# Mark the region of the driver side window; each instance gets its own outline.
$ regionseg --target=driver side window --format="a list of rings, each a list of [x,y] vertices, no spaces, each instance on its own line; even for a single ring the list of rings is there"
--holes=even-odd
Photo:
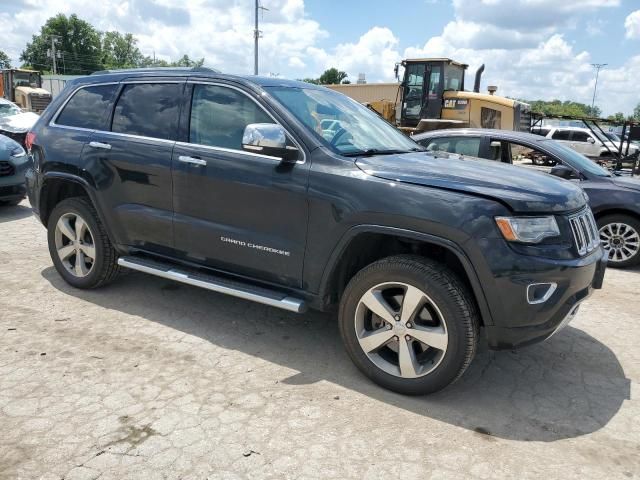
[[[246,125],[254,123],[274,123],[270,116],[246,95],[233,89],[220,86],[199,84],[194,86],[191,111],[189,139],[190,143],[231,149],[242,150],[242,138]]]
[[[550,173],[552,168],[558,165],[562,165],[562,163],[556,159],[538,150],[522,145],[514,143],[510,143],[511,149],[511,163],[516,166],[533,169],[539,171]]]

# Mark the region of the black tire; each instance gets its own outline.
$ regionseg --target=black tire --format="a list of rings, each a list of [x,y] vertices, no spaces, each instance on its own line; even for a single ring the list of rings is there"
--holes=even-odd
[[[471,363],[477,348],[479,333],[479,320],[472,295],[451,270],[443,264],[415,255],[399,255],[380,260],[364,268],[353,277],[347,286],[341,299],[339,314],[339,323],[341,335],[349,355],[358,368],[373,381],[386,388],[406,395],[423,395],[441,390],[459,378]],[[369,358],[360,345],[356,331],[356,311],[363,295],[376,286],[388,282],[398,282],[418,288],[433,301],[446,320],[446,327],[448,338],[448,345],[435,369],[423,376],[416,378],[407,378],[389,373],[379,367]]]
[[[105,229],[100,220],[94,207],[86,197],[75,197],[62,200],[53,210],[48,221],[48,241],[49,251],[55,267],[58,272],[69,285],[82,289],[90,289],[100,287],[114,280],[120,272],[120,268],[117,263],[118,256],[109,239]],[[95,258],[88,274],[82,278],[71,274],[63,264],[57,252],[55,237],[56,224],[64,214],[72,214],[79,215],[86,223],[93,238],[93,244],[95,248]]]
[[[597,224],[598,228],[601,232],[601,239],[603,239],[602,230],[605,226],[610,225],[621,224],[632,228],[636,233],[640,235],[640,220],[631,216],[623,214],[610,214],[597,219]],[[619,260],[614,257],[616,257],[615,253],[610,253],[608,264],[609,267],[618,268],[622,268],[631,267],[640,264],[640,245],[634,244],[639,246],[635,250],[635,254],[625,260]]]

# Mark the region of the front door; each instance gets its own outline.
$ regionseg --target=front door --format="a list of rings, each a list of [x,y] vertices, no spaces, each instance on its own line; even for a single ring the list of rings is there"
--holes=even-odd
[[[283,164],[279,159],[244,151],[242,147],[242,137],[245,126],[252,123],[276,123],[272,116],[249,94],[235,87],[219,84],[189,84],[191,102],[185,113],[188,118],[184,123],[187,130],[185,141],[177,143],[173,155],[173,191],[175,242],[178,253],[186,260],[262,280],[294,287],[301,287],[303,258],[305,249],[308,209],[306,188],[309,166],[302,155],[298,164]]]

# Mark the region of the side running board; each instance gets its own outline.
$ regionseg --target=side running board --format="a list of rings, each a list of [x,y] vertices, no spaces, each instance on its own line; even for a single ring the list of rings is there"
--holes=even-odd
[[[208,274],[195,270],[145,258],[129,256],[118,258],[118,264],[123,267],[198,287],[279,308],[298,313],[303,313],[307,307],[304,301],[290,296],[284,293]]]

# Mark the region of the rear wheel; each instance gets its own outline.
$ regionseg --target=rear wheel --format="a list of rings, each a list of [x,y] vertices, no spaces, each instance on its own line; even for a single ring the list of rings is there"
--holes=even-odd
[[[48,221],[48,246],[55,268],[65,281],[74,287],[87,289],[99,287],[113,280],[119,272],[119,268],[117,264],[117,255],[93,206],[88,199],[79,197],[62,200],[53,210]]]
[[[622,214],[615,214],[605,216],[597,220],[600,237],[603,248],[608,252],[608,265],[612,267],[627,267],[636,265],[640,263],[640,221],[633,217]]]
[[[361,270],[349,283],[342,298],[339,317],[341,334],[349,355],[361,371],[377,383],[396,392],[415,395],[435,392],[447,386],[461,376],[471,362],[476,350],[478,339],[478,320],[472,297],[453,273],[445,266],[418,256],[400,255],[378,261]]]

